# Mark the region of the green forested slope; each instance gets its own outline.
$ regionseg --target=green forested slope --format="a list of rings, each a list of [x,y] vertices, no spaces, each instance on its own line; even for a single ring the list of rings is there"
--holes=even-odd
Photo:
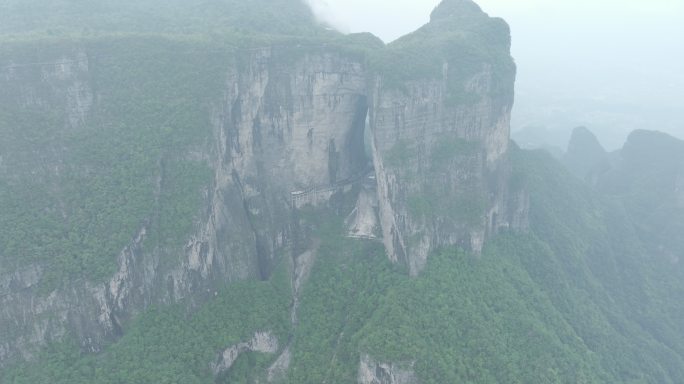
[[[623,148],[618,152],[613,166],[602,175],[597,187],[601,192],[622,204],[639,229],[638,233],[650,247],[649,252],[667,258],[681,257],[681,251],[684,247],[684,173],[684,142],[666,134],[652,131],[635,131],[629,137]]]
[[[307,6],[297,0],[282,0],[194,2],[126,1],[115,4],[110,1],[83,2],[79,1],[23,2],[9,0],[0,2],[0,25],[10,34],[0,35],[0,74],[6,80],[0,94],[0,271],[6,272],[31,263],[50,265],[41,283],[44,293],[70,278],[87,276],[94,282],[113,275],[117,255],[145,224],[150,229],[144,245],[148,250],[161,249],[173,258],[177,247],[191,231],[193,222],[198,218],[201,193],[210,181],[210,164],[190,154],[206,151],[213,139],[210,120],[230,69],[240,65],[251,49],[273,46],[280,60],[298,59],[313,50],[330,50],[333,45],[350,54],[359,55],[383,43],[364,35],[342,36],[316,24]],[[96,33],[85,33],[78,28],[90,23],[102,28]],[[176,28],[171,22],[190,23],[192,27]],[[34,17],[37,24],[24,24],[23,18]],[[151,20],[139,10],[154,10]],[[220,30],[214,33],[204,28],[216,24]],[[155,18],[164,16],[164,23],[155,24]],[[54,24],[56,30],[44,30]]]
[[[48,347],[38,358],[39,363],[14,366],[0,372],[0,382],[21,384],[54,383],[87,384],[144,383],[169,383],[196,384],[213,382],[210,366],[220,351],[236,343],[249,341],[257,331],[270,331],[281,340],[286,340],[290,326],[289,307],[291,295],[287,278],[288,270],[282,265],[269,282],[243,282],[233,284],[219,293],[200,308],[195,308],[189,303],[180,303],[170,307],[150,309],[127,327],[125,334],[119,341],[98,354],[81,354],[77,345],[72,339]],[[251,377],[257,370],[249,364],[260,363],[262,368],[273,359],[269,356],[262,357],[254,355],[245,357],[236,363],[231,374],[236,378]]]
[[[531,191],[531,233],[499,235],[479,256],[448,248],[432,256],[423,275],[413,279],[387,262],[379,245],[342,238],[334,219],[317,219],[318,237],[322,242],[311,278],[304,288],[297,326],[289,337],[281,333],[288,328],[278,316],[289,306],[289,295],[250,294],[250,303],[267,321],[259,323],[278,330],[283,340],[292,339],[292,363],[287,381],[291,383],[354,383],[361,353],[367,353],[381,361],[413,364],[422,383],[677,383],[684,374],[683,311],[677,300],[684,292],[682,268],[650,255],[622,207],[604,200],[574,178],[545,153],[515,150],[513,154],[518,183]],[[208,363],[223,343],[201,343],[216,336],[212,327],[193,327],[191,336],[181,342],[165,343],[165,354],[143,353],[139,351],[161,342],[157,330],[184,326],[184,321],[163,311],[146,315],[132,324],[125,337],[97,357],[55,353],[44,364],[15,368],[3,379],[10,383],[24,383],[27,378],[59,376],[58,371],[85,370],[84,381],[90,371],[105,372],[90,383],[108,383],[123,372],[136,372],[140,366],[157,367],[161,356],[192,355],[204,358],[174,360],[162,358],[164,370],[150,368],[149,380],[129,382],[212,382],[208,374]],[[246,355],[229,374],[230,382],[253,382],[276,356]],[[242,305],[238,294],[233,299],[212,301],[198,313],[231,313]],[[163,381],[163,372],[196,372],[185,381],[174,375]],[[72,375],[55,383],[79,382]],[[270,284],[244,286],[259,291]],[[283,287],[280,275],[276,275],[273,285]]]
[[[682,268],[647,252],[649,245],[638,236],[639,227],[633,223],[620,205],[595,193],[575,179],[556,162],[544,153],[514,150],[513,157],[517,184],[531,192],[531,231],[527,234],[504,234],[495,239],[479,257],[455,250],[446,250],[431,257],[425,272],[416,279],[404,279],[399,272],[386,271],[373,279],[385,282],[385,288],[367,290],[361,303],[373,303],[372,315],[353,336],[348,336],[353,329],[330,325],[331,320],[344,324],[340,318],[313,316],[313,321],[328,332],[328,339],[341,335],[332,348],[307,346],[296,363],[308,366],[309,376],[299,376],[294,382],[319,382],[322,377],[335,378],[334,382],[353,382],[360,353],[368,353],[382,361],[413,363],[421,381],[427,383],[597,383],[677,383],[684,373],[682,319],[684,315],[677,299],[684,291]],[[321,259],[310,286],[314,286],[318,278],[328,287],[338,287],[350,280],[349,286],[366,287],[354,272],[339,267],[357,263],[350,257],[326,267]],[[308,299],[320,308],[350,296],[331,289]],[[331,356],[334,351],[340,351],[327,365],[321,354]],[[337,272],[327,277],[324,270]],[[354,313],[341,303],[346,313]]]
[[[219,50],[201,41],[136,36],[78,41],[41,39],[29,42],[0,44],[1,57],[24,63],[42,62],[52,52],[69,53],[72,61],[83,51],[89,57],[82,62],[68,63],[74,72],[82,63],[90,68],[61,85],[56,65],[31,65],[12,69],[17,78],[0,91],[0,151],[3,157],[0,181],[0,256],[4,268],[9,270],[30,262],[49,262],[52,267],[45,283],[53,285],[65,277],[88,276],[96,280],[113,275],[116,257],[150,216],[156,219],[147,245],[151,248],[173,246],[190,230],[199,208],[201,190],[209,181],[209,164],[187,157],[188,152],[205,144],[210,136],[210,106],[220,93],[220,81],[231,62],[229,49]],[[81,122],[70,124],[70,111],[78,111],[60,91],[80,86],[89,87],[93,99]],[[35,97],[35,101],[27,104],[26,97]]]
[[[491,65],[495,66],[491,92],[495,96],[507,95],[512,92],[511,84],[515,81],[516,66],[510,56],[510,46],[511,42],[509,25],[502,19],[489,17],[475,4],[469,1],[443,1],[432,13],[430,22],[414,32],[406,35],[387,45],[386,49],[373,54],[370,59],[374,69],[382,74],[383,86],[391,88],[400,88],[410,81],[439,80],[446,78],[449,102],[475,102],[479,100],[466,83],[476,74],[480,73]]]
[[[237,64],[237,47],[264,47],[277,41],[294,46],[287,34],[306,34],[312,40],[324,29],[316,25],[308,7],[299,1],[285,0],[193,2],[133,1],[62,1],[40,2],[6,0],[0,3],[0,73],[6,80],[0,94],[0,271],[10,271],[35,261],[50,266],[41,283],[45,292],[68,278],[87,276],[95,282],[114,274],[116,256],[145,224],[152,229],[144,245],[149,249],[164,249],[168,255],[185,239],[198,215],[201,193],[210,180],[210,166],[188,154],[205,150],[211,134],[211,109],[220,97],[226,74]],[[299,57],[306,46],[290,52],[290,56]],[[75,125],[70,114],[83,113]],[[82,100],[85,105],[72,105],[73,100]],[[212,27],[220,28],[220,33],[209,33]],[[278,33],[280,37],[266,37],[267,33]],[[188,23],[188,27],[177,26],[173,23]],[[92,26],[98,33],[86,33]]]

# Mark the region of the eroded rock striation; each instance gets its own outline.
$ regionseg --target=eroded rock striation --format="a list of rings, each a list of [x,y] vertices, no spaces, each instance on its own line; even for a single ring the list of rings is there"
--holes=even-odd
[[[95,351],[121,335],[123,323],[152,305],[175,303],[185,299],[200,304],[228,282],[249,279],[267,279],[280,258],[305,253],[309,239],[298,230],[297,207],[334,204],[342,194],[357,202],[353,211],[344,212],[351,237],[382,238],[389,259],[405,265],[412,276],[420,273],[431,253],[442,247],[459,246],[479,252],[488,238],[503,228],[525,228],[528,203],[524,192],[509,188],[510,166],[507,159],[515,66],[510,56],[510,33],[504,21],[489,17],[469,0],[446,0],[433,13],[431,22],[413,34],[372,52],[324,43],[289,42],[234,49],[218,63],[217,76],[201,86],[217,85],[218,91],[191,112],[207,123],[206,135],[168,155],[150,156],[149,173],[139,176],[149,188],[145,205],[156,207],[140,217],[117,256],[115,272],[104,279],[85,277],[43,287],[51,262],[34,259],[18,267],[0,266],[0,365],[15,358],[30,359],[45,344],[74,333],[85,351]],[[36,66],[16,65],[22,58],[10,58],[0,69],[0,97],[22,115],[60,109],[64,116],[50,127],[56,137],[34,153],[9,149],[9,141],[1,142],[0,176],[8,186],[22,178],[12,174],[10,166],[22,163],[24,171],[45,182],[47,195],[60,196],[64,172],[71,172],[68,137],[101,133],[127,123],[115,114],[169,108],[165,106],[112,105],[117,94],[95,80],[116,72],[118,64],[133,60],[135,69],[156,63],[144,51],[153,41],[123,59],[94,53],[93,41],[45,51]],[[178,192],[169,186],[180,176],[169,171],[174,161],[196,163],[207,169],[207,182],[197,187],[201,202],[191,226],[174,247],[159,239],[165,196]],[[364,383],[411,383],[413,375],[365,358],[361,361]],[[72,203],[55,198],[49,209],[66,222],[78,218],[79,208],[69,208]],[[228,368],[238,352],[248,347],[227,350],[213,368],[215,373]],[[75,175],[96,175],[98,165],[83,157]],[[135,94],[156,84],[122,84],[118,92]],[[177,111],[198,96],[180,94],[169,100]],[[184,120],[164,116],[154,122],[161,131]],[[173,49],[187,49],[185,42],[164,41]],[[136,146],[142,139],[112,140]],[[186,75],[191,79],[204,69],[195,68]],[[155,151],[160,144],[154,140],[147,151]],[[380,370],[388,377],[373,377]]]
[[[445,1],[432,13],[431,22],[416,32],[401,39],[389,47],[388,56],[393,57],[395,48],[406,61],[428,58],[429,62],[418,61],[407,76],[398,77],[393,73],[379,77],[372,87],[371,120],[373,159],[377,176],[383,237],[388,254],[392,260],[405,262],[413,276],[424,267],[429,254],[440,247],[458,245],[479,252],[486,238],[500,229],[520,222],[525,213],[511,207],[524,205],[524,196],[513,196],[507,188],[509,173],[507,159],[515,67],[510,55],[510,37],[508,27],[502,20],[490,18],[471,1]],[[487,44],[489,51],[484,56],[475,49],[478,44]]]
[[[242,67],[227,62],[223,97],[215,101],[210,116],[212,136],[201,149],[194,148],[187,156],[197,157],[208,164],[212,174],[211,181],[203,191],[201,214],[180,250],[158,249],[143,249],[152,225],[152,218],[144,222],[137,233],[117,257],[117,272],[105,282],[93,282],[85,278],[63,285],[47,294],[37,293],[46,265],[39,262],[11,271],[0,270],[0,324],[8,330],[0,352],[0,361],[16,356],[30,358],[39,346],[62,337],[68,332],[75,332],[86,350],[97,351],[104,341],[120,334],[122,322],[148,306],[157,303],[172,303],[187,297],[211,296],[216,289],[227,282],[252,278],[267,278],[278,256],[292,247],[291,192],[313,185],[329,185],[348,177],[363,166],[363,133],[366,116],[365,89],[365,73],[362,65],[330,50],[316,55],[305,54],[288,64],[273,48],[247,51]],[[71,129],[72,117],[87,114],[87,103],[77,103],[78,97],[71,97],[73,87],[89,89],[81,78],[69,80],[76,72],[70,67],[81,59],[66,56],[55,60],[55,68],[65,73],[58,84],[49,83],[44,75],[28,74],[24,77],[8,77],[10,85],[21,82],[20,93],[28,95],[19,108],[31,108],[36,103],[51,107],[61,103],[68,112],[68,126],[62,129]],[[35,83],[50,90],[50,101],[31,97]],[[60,171],[57,167],[45,171],[47,178]],[[85,101],[93,99],[89,92],[83,92]],[[178,261],[166,262],[171,256],[178,257]],[[161,179],[155,182],[160,188],[165,183]]]

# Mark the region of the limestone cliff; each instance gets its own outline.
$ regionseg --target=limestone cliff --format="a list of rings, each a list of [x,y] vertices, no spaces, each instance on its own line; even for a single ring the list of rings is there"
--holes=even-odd
[[[597,180],[610,166],[610,162],[609,155],[601,145],[595,135],[585,127],[579,127],[574,129],[569,142],[567,151],[563,158],[563,162],[568,169],[576,176],[587,181],[591,184],[596,184]]]
[[[125,322],[154,305],[184,302],[197,306],[230,282],[248,279],[267,279],[279,260],[306,253],[311,241],[298,227],[297,210],[305,205],[330,205],[342,200],[358,203],[351,209],[335,206],[346,219],[349,237],[383,240],[389,259],[405,265],[411,275],[418,275],[435,249],[455,245],[479,252],[486,240],[500,229],[526,227],[527,203],[525,192],[509,188],[510,166],[507,159],[515,66],[510,56],[510,36],[506,23],[489,17],[469,0],[446,0],[434,11],[430,24],[388,46],[321,42],[292,39],[257,41],[243,47],[189,39],[120,36],[57,43],[48,39],[34,46],[10,45],[0,62],[0,205],[13,210],[0,218],[0,223],[10,236],[0,247],[0,365],[17,358],[30,359],[45,345],[72,333],[85,351],[95,352],[122,334]],[[413,374],[364,358],[364,382],[412,382]],[[237,351],[250,349],[243,345],[227,351],[214,370],[229,366]],[[388,371],[389,378],[373,378],[372,371]],[[284,340],[270,340],[272,345],[288,345]],[[100,194],[113,190],[118,193],[101,198]],[[289,347],[280,355],[289,360]]]
[[[267,278],[274,263],[288,253],[293,244],[290,192],[313,185],[327,185],[348,177],[364,165],[363,134],[366,113],[364,69],[362,65],[330,50],[284,58],[289,52],[272,48],[242,51],[225,65],[222,95],[211,106],[211,135],[203,146],[194,148],[183,156],[197,158],[209,165],[213,176],[204,191],[201,214],[179,250],[146,246],[155,217],[146,218],[136,234],[118,256],[116,273],[104,282],[92,281],[86,277],[62,284],[48,293],[38,293],[49,263],[37,261],[13,270],[3,267],[0,274],[0,322],[4,331],[0,347],[0,362],[19,356],[29,359],[39,347],[70,332],[78,336],[84,350],[97,351],[104,341],[120,335],[122,323],[151,304],[176,302],[184,298],[201,301],[227,282],[252,278]],[[64,109],[68,117],[58,130],[77,130],[84,119],[95,120],[107,105],[90,110],[94,99],[102,99],[89,81],[89,73],[101,70],[80,48],[74,56],[68,51],[50,59],[48,66],[10,67],[3,72],[2,87],[8,98],[16,96],[17,108],[26,110],[35,107]],[[60,156],[45,153],[46,161],[54,166],[44,169],[39,161],[34,174],[59,181]],[[163,163],[159,163],[157,187],[163,189]]]
[[[524,196],[510,196],[507,186],[509,172],[506,157],[508,147],[515,67],[509,53],[510,39],[508,27],[502,20],[490,18],[471,1],[444,1],[433,13],[431,22],[416,32],[403,38],[389,46],[388,55],[406,58],[400,64],[409,73],[397,79],[396,67],[383,68],[372,88],[371,116],[373,159],[377,175],[383,236],[390,259],[407,263],[411,274],[415,275],[423,268],[430,253],[439,247],[457,245],[479,252],[487,236],[520,221],[525,214],[512,206],[524,207]],[[484,54],[472,49],[484,39],[491,50]],[[508,204],[519,197],[520,203]]]

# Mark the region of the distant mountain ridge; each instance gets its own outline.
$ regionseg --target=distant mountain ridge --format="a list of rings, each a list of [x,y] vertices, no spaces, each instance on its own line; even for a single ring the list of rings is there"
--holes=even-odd
[[[595,135],[584,127],[577,127],[573,132],[566,152],[563,158],[563,163],[568,167],[571,172],[580,178],[592,183],[591,180],[599,174],[606,171],[609,166],[609,155],[601,145]]]
[[[387,46],[370,34],[342,35],[317,24],[304,4],[293,0],[218,1],[55,1],[41,9],[39,2],[0,1],[0,380],[3,384],[228,383],[295,383],[426,384],[461,383],[678,383],[684,375],[684,239],[684,182],[681,142],[656,133],[635,131],[622,151],[607,155],[588,130],[578,128],[565,160],[577,177],[545,152],[521,150],[509,139],[516,67],[510,55],[511,33],[504,20],[490,17],[470,0],[444,0],[433,12],[430,23]]]

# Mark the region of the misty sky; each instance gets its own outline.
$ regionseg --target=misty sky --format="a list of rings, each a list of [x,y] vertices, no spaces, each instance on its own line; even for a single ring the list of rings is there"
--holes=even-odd
[[[531,125],[565,132],[578,125],[585,125],[594,130],[608,147],[618,147],[628,132],[638,128],[663,130],[684,139],[684,64],[684,0],[479,0],[479,4],[489,15],[503,17],[511,24],[513,39],[513,53],[519,68],[516,105],[513,122],[513,129]],[[428,21],[431,11],[440,0],[310,0],[315,2],[314,9],[331,23],[344,32],[370,31],[388,42],[414,30]]]

